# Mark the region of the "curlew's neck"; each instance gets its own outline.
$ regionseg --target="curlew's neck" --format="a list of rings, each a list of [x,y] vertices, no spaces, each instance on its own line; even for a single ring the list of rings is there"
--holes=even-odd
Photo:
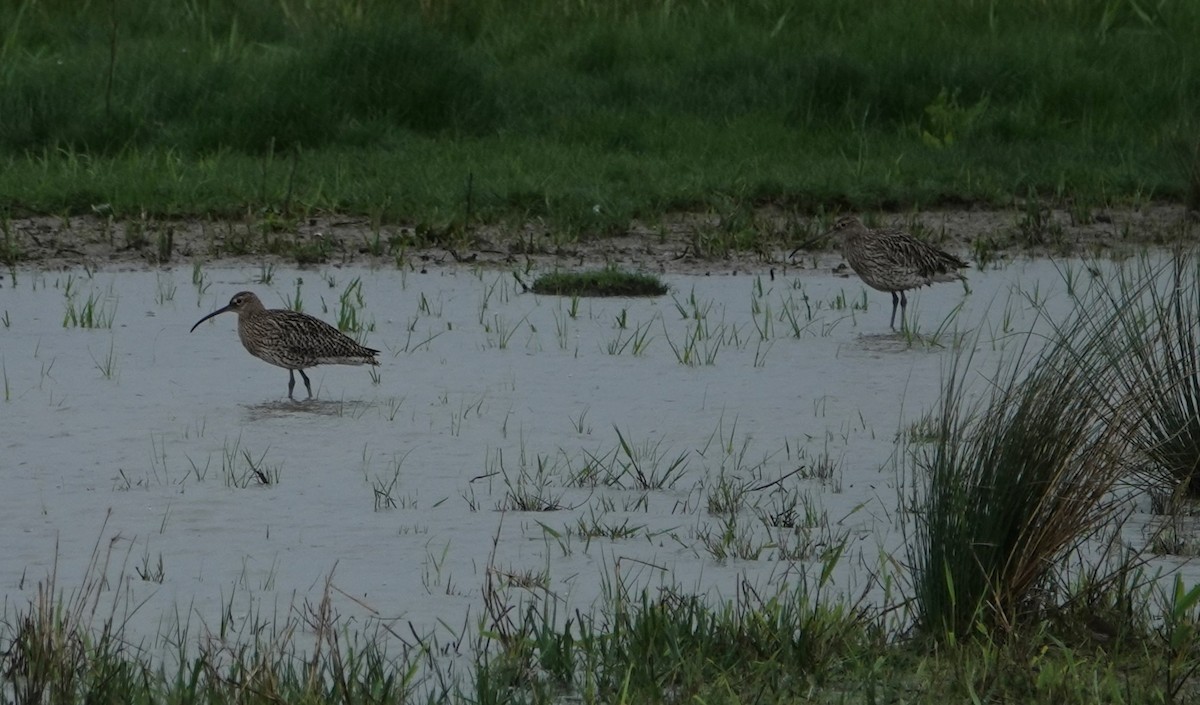
[[[840,241],[841,248],[843,251],[849,248],[852,248],[871,233],[862,225],[856,225],[844,229],[841,234]]]

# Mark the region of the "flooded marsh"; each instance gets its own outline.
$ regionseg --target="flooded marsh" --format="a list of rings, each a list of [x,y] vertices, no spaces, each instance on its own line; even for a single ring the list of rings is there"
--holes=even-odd
[[[171,632],[211,636],[322,598],[329,580],[337,613],[357,623],[383,625],[389,634],[453,642],[478,629],[484,585],[498,586],[512,602],[547,601],[566,613],[591,610],[615,582],[630,592],[667,586],[717,602],[750,584],[762,595],[785,589],[838,555],[830,582],[836,592],[881,598],[875,580],[904,553],[899,514],[905,491],[897,459],[929,435],[943,375],[955,356],[971,350],[981,389],[1004,357],[1073,312],[1072,291],[1116,268],[1114,263],[1031,259],[968,274],[968,284],[942,284],[910,295],[908,333],[888,329],[889,298],[825,267],[723,276],[666,275],[670,294],[648,299],[558,297],[527,293],[509,271],[462,267],[432,271],[215,268],[125,272],[21,271],[0,290],[4,433],[0,441],[0,528],[8,538],[0,562],[0,582],[10,603],[22,604],[49,574],[69,589],[77,577],[100,574],[127,630],[150,646]],[[242,290],[254,291],[268,307],[300,308],[381,352],[379,368],[324,366],[309,369],[315,399],[288,401],[285,371],[249,356],[238,340],[234,316],[219,316],[188,332],[192,324]]]

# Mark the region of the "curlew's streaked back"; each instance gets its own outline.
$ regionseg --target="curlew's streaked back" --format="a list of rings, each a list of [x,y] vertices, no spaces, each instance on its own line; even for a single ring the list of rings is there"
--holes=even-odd
[[[832,232],[838,236],[841,253],[861,280],[874,289],[891,293],[893,301],[891,327],[895,329],[895,317],[897,306],[901,309],[902,328],[904,326],[907,301],[904,291],[939,282],[965,280],[965,276],[958,271],[970,266],[958,257],[917,239],[900,229],[869,229],[855,216],[847,216],[837,220]]]
[[[203,317],[191,328],[192,332],[203,322],[219,314],[232,311],[238,314],[238,333],[244,347],[253,355],[269,363],[289,370],[288,398],[293,398],[294,372],[299,371],[311,399],[312,393],[310,381],[303,370],[320,364],[379,365],[376,355],[380,351],[360,345],[334,327],[310,315],[285,309],[266,309],[255,293],[244,291],[234,295],[229,304]]]

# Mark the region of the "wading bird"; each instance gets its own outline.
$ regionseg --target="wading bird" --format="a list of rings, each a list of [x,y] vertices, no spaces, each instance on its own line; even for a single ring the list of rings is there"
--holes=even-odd
[[[871,288],[892,294],[893,306],[890,326],[894,330],[897,305],[901,311],[901,326],[905,327],[906,297],[904,291],[935,283],[965,280],[965,276],[958,271],[970,265],[955,256],[917,239],[900,229],[869,229],[855,216],[845,216],[836,222],[831,232],[837,236],[842,254],[856,274]]]
[[[203,322],[220,314],[231,311],[237,313],[239,338],[247,351],[266,362],[289,370],[288,397],[293,400],[294,372],[299,371],[311,399],[312,395],[311,383],[304,370],[320,364],[378,365],[377,350],[362,346],[332,326],[310,315],[285,309],[266,309],[255,293],[244,291],[234,295],[229,304],[203,317],[191,328],[192,332]]]

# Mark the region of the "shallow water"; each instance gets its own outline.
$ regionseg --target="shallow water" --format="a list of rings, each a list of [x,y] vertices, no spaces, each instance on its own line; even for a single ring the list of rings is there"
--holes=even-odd
[[[272,284],[256,283],[256,268],[208,269],[198,286],[189,270],[150,272],[20,272],[0,290],[0,348],[5,394],[0,456],[1,587],[10,605],[22,605],[52,570],[67,591],[81,584],[95,551],[107,562],[108,594],[123,588],[119,611],[130,634],[151,639],[183,620],[193,635],[218,628],[223,615],[282,614],[301,601],[318,601],[331,573],[338,613],[355,620],[382,620],[398,632],[451,638],[480,617],[487,570],[518,599],[527,582],[565,609],[589,609],[618,578],[630,589],[666,584],[718,598],[732,596],[741,580],[769,592],[813,567],[826,547],[848,538],[835,589],[860,593],[883,556],[899,552],[897,439],[934,406],[943,369],[959,350],[974,348],[981,379],[1036,323],[1035,300],[1054,316],[1069,315],[1065,271],[1077,282],[1089,277],[1083,263],[1030,260],[970,275],[970,289],[947,283],[911,295],[908,309],[922,340],[889,331],[890,297],[823,269],[730,276],[667,276],[673,295],[649,300],[578,300],[527,294],[508,272],[463,268],[420,273],[379,270],[275,271]],[[356,277],[361,281],[363,342],[382,351],[380,368],[322,367],[309,370],[317,400],[288,401],[286,372],[253,358],[239,345],[232,313],[187,330],[239,290],[252,289],[272,308],[299,293],[305,311],[335,322],[341,294]],[[744,493],[736,542],[721,542],[728,516],[713,510],[730,487]],[[64,327],[64,317],[91,297],[112,328]],[[769,524],[787,524],[787,495],[799,499],[800,530]],[[619,537],[582,535],[581,525]]]

